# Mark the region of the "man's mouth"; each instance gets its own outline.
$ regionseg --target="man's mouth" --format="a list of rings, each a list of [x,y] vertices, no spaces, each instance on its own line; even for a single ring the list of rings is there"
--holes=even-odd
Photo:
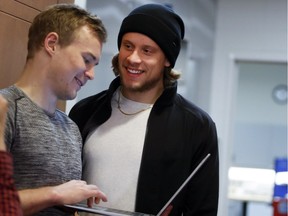
[[[79,86],[83,86],[85,84],[80,81],[82,80],[79,80],[76,76],[75,79]]]
[[[139,70],[128,68],[127,67],[127,71],[130,73],[135,74],[139,74],[143,73],[143,70]]]

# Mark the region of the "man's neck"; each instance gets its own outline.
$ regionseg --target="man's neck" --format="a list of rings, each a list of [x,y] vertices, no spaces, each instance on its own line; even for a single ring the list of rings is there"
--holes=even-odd
[[[22,90],[32,101],[44,110],[48,112],[49,113],[54,114],[56,109],[57,101],[57,99],[56,98],[52,98],[50,93],[47,91],[46,91],[44,86],[39,83],[35,82],[35,83],[28,82],[28,83],[21,81],[21,78],[16,84],[15,82],[15,86]]]

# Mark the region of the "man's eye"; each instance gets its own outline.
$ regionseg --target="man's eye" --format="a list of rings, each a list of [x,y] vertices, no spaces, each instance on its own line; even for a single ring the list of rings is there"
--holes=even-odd
[[[126,44],[124,45],[127,49],[131,49],[132,46],[130,44]]]
[[[151,54],[152,53],[151,49],[143,49],[143,52],[146,54]]]
[[[89,64],[90,62],[88,59],[84,58],[83,57],[85,64]]]

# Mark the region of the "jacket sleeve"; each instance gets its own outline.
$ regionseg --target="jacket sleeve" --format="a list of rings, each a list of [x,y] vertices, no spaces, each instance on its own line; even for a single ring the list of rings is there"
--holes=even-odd
[[[209,152],[211,155],[203,166],[199,170],[197,174],[188,187],[187,195],[184,211],[184,215],[195,216],[217,216],[218,205],[219,187],[219,166],[218,145],[216,128],[214,123],[209,117],[208,123],[200,133],[201,135],[201,140],[197,155],[201,155],[201,158],[198,159],[199,161],[203,159]]]

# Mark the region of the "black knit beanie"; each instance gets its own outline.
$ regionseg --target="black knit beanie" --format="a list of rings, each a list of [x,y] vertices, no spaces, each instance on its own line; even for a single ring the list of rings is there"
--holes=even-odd
[[[131,32],[135,32],[139,33],[144,34],[150,38],[157,43],[164,53],[166,57],[169,61],[173,69],[175,63],[180,51],[181,45],[181,41],[184,37],[184,24],[181,18],[170,8],[166,6],[159,4],[146,4],[135,9],[123,20],[118,36],[118,49],[120,49],[122,38],[125,33]]]

